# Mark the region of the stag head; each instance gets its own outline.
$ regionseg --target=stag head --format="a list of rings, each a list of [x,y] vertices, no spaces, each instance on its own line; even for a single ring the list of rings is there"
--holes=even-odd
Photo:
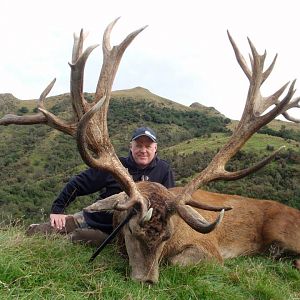
[[[164,255],[165,248],[174,231],[174,225],[173,218],[179,216],[190,226],[197,231],[204,234],[208,233],[214,230],[221,221],[225,210],[232,209],[228,207],[213,207],[196,202],[191,199],[184,204],[179,201],[174,193],[158,183],[143,181],[136,184],[146,202],[146,206],[150,208],[151,215],[142,216],[140,210],[134,206],[130,209],[136,210],[136,213],[123,228],[119,244],[125,242],[126,250],[131,268],[131,278],[138,281],[153,283],[158,282],[159,272],[159,264]],[[114,219],[116,224],[121,223],[126,217],[128,213],[127,210],[117,211],[116,206],[122,205],[128,201],[128,197],[123,191],[122,193],[100,200],[84,209],[90,211],[115,210]],[[201,216],[192,206],[198,208],[215,211],[222,211],[214,222],[210,223]]]
[[[280,149],[252,167],[243,170],[232,172],[226,171],[225,165],[259,129],[281,114],[290,121],[300,122],[287,113],[288,109],[299,106],[299,98],[293,99],[295,81],[291,84],[285,97],[281,101],[279,99],[289,84],[286,84],[269,97],[263,97],[260,92],[260,87],[269,76],[275,64],[276,56],[270,66],[264,72],[264,63],[266,55],[259,55],[249,39],[249,44],[252,52],[250,69],[228,32],[228,36],[234,50],[238,62],[250,82],[245,108],[241,119],[228,142],[219,151],[208,166],[184,187],[176,192],[167,189],[160,184],[148,182],[135,183],[127,171],[120,162],[109,139],[107,124],[107,114],[113,81],[123,54],[127,47],[133,40],[145,27],[131,33],[118,46],[110,47],[110,34],[117,20],[115,20],[105,29],[102,46],[103,54],[103,62],[93,102],[89,103],[85,100],[83,90],[84,66],[89,55],[98,45],[89,47],[83,53],[83,43],[86,36],[81,32],[79,36],[74,36],[74,42],[71,66],[71,100],[75,122],[67,123],[45,110],[44,101],[54,84],[54,79],[42,93],[38,102],[39,114],[30,116],[5,115],[0,121],[0,125],[19,124],[46,124],[76,138],[79,151],[85,163],[91,167],[111,172],[123,187],[124,192],[99,201],[85,209],[90,210],[114,210],[118,222],[122,221],[133,209],[135,213],[126,226],[122,228],[130,265],[132,269],[131,277],[136,280],[146,282],[154,282],[158,281],[159,263],[168,248],[168,244],[175,229],[175,220],[179,218],[201,234],[206,234],[214,230],[221,221],[224,211],[230,209],[225,207],[210,207],[193,200],[192,195],[199,187],[216,180],[235,180],[243,177],[259,169],[268,163]],[[198,208],[217,211],[221,211],[214,221],[207,221],[200,214]]]

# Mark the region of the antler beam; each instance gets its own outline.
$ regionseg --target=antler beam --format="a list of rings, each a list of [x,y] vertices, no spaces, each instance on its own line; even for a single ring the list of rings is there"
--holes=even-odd
[[[206,168],[201,173],[185,186],[185,193],[192,194],[200,185],[204,185],[209,182],[222,179],[225,180],[233,180],[244,177],[266,165],[282,148],[282,147],[254,166],[246,169],[234,172],[229,172],[225,170],[225,165],[243,146],[258,130],[278,116],[282,114],[289,120],[295,122],[300,122],[299,120],[288,115],[287,111],[291,108],[299,107],[299,102],[300,98],[292,99],[294,92],[295,79],[290,85],[286,95],[281,101],[280,98],[290,83],[287,83],[270,96],[266,97],[262,96],[260,90],[261,86],[271,73],[275,64],[278,55],[276,55],[269,67],[264,72],[264,64],[266,56],[266,51],[263,55],[259,55],[252,42],[248,39],[252,55],[250,58],[251,66],[249,67],[228,31],[228,36],[234,51],[237,61],[244,72],[250,83],[245,107],[240,121],[226,145],[221,149]],[[272,104],[275,107],[271,108]],[[265,111],[270,108],[270,111]]]
[[[74,95],[77,95],[75,103],[81,101],[82,104],[76,112],[80,119],[77,130],[77,142],[78,148],[83,159],[90,167],[102,169],[111,172],[118,181],[119,181],[130,198],[127,205],[132,205],[139,203],[142,208],[142,215],[146,214],[147,205],[144,199],[138,190],[133,180],[118,158],[111,143],[108,132],[107,123],[107,115],[112,86],[117,70],[123,54],[126,49],[133,40],[145,27],[135,31],[128,35],[118,46],[110,47],[110,34],[118,18],[115,21],[108,25],[104,33],[102,46],[103,54],[103,63],[98,82],[93,103],[89,106],[82,96],[82,85],[84,64],[86,52],[83,54],[84,58],[79,56],[75,64],[71,66],[72,70],[77,69],[76,73],[73,71],[71,82],[71,89]],[[79,49],[72,52],[80,53]],[[78,47],[82,48],[79,41]],[[82,116],[80,116],[82,109],[83,111]]]

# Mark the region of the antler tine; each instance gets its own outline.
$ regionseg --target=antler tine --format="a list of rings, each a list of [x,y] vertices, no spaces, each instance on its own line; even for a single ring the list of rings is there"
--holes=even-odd
[[[103,63],[98,82],[95,94],[95,102],[99,101],[105,93],[110,98],[110,91],[121,59],[124,52],[129,45],[137,35],[147,27],[147,25],[135,31],[130,34],[118,45],[111,47],[110,42],[110,35],[113,28],[116,23],[119,19],[119,18],[110,23],[107,27],[104,33],[103,38],[102,51],[103,49]]]
[[[80,119],[85,112],[89,110],[90,106],[88,104],[83,95],[83,91],[84,71],[85,65],[88,58],[91,53],[98,45],[92,45],[85,50],[77,59],[75,63],[69,64],[71,68],[71,80],[70,84],[71,94],[71,98],[72,106],[76,122]]]
[[[266,50],[263,55],[259,55],[250,39],[248,39],[252,54],[251,61],[251,71],[248,67],[244,59],[234,41],[228,31],[228,36],[234,51],[237,60],[242,69],[249,80],[250,84],[243,114],[240,121],[226,145],[222,147],[207,167],[184,187],[185,199],[189,199],[189,197],[199,186],[215,180],[233,180],[241,178],[265,166],[282,148],[279,149],[263,160],[250,168],[234,172],[229,172],[225,170],[225,165],[259,129],[281,114],[293,121],[300,121],[290,117],[286,111],[292,107],[299,107],[299,97],[291,101],[295,91],[294,87],[295,81],[292,82],[286,95],[283,100],[278,100],[286,89],[289,83],[286,84],[270,96],[265,98],[261,96],[260,88],[263,83],[268,77],[272,71],[276,61],[277,54],[269,67],[264,72],[264,63],[266,56]],[[276,106],[264,115],[263,114],[272,104]]]
[[[262,122],[266,124],[268,123],[283,112],[287,110],[290,102],[296,90],[294,88],[296,81],[295,79],[291,84],[287,93],[285,97],[280,102],[279,99],[275,99],[274,104],[276,104],[274,108],[270,111],[264,115],[263,114],[260,118]]]
[[[56,79],[54,79],[44,90],[41,94],[37,102],[37,106],[39,113],[32,115],[20,116],[12,114],[8,114],[4,116],[4,117],[0,119],[0,125],[5,125],[5,126],[13,124],[18,125],[46,124],[51,127],[70,135],[74,136],[77,127],[73,124],[68,124],[45,109],[44,102],[47,96],[51,90],[55,83]]]
[[[91,53],[98,45],[93,45],[89,47],[83,52],[83,45],[84,41],[88,35],[88,33],[85,33],[82,28],[78,37],[75,33],[74,38],[72,54],[72,61],[69,65],[71,69],[70,82],[71,101],[75,120],[77,122],[82,116],[85,112],[89,110],[90,107],[83,95],[83,91],[84,71],[85,65],[88,58]]]
[[[263,74],[263,78],[262,83],[264,83],[264,81],[268,78],[272,71],[274,67],[277,60],[278,54],[276,54],[272,62],[265,72]]]
[[[221,177],[217,179],[220,180],[224,180],[228,181],[235,180],[242,178],[257,171],[266,165],[273,160],[276,155],[281,151],[287,147],[285,146],[281,146],[280,148],[276,150],[271,154],[263,159],[259,162],[255,164],[255,165],[245,169],[233,172],[224,171],[224,176],[219,176]]]
[[[201,233],[206,234],[214,230],[221,222],[223,218],[225,209],[222,209],[216,220],[211,223],[208,222],[205,218],[189,205],[178,205],[177,204],[176,209],[181,218],[192,228],[197,231]]]
[[[243,56],[240,52],[235,42],[231,36],[228,30],[227,33],[227,34],[234,51],[236,58],[240,66],[249,80],[251,79],[251,74],[252,76],[250,69],[249,69],[245,60]]]
[[[63,121],[59,118],[45,109],[44,102],[47,96],[56,82],[55,78],[46,88],[41,94],[37,104],[38,110],[42,113],[45,118],[45,122],[47,125],[52,127],[58,130],[68,134],[72,136],[74,136],[76,130],[76,126],[73,124],[68,124]]]
[[[38,108],[44,108],[44,102],[47,96],[53,87],[56,81],[56,79],[55,77],[52,81],[45,89],[41,94],[40,96],[37,104]]]
[[[1,120],[0,118],[0,125],[8,125],[12,124],[23,125],[23,124],[30,125],[36,124],[47,123],[47,119],[46,118],[42,113],[38,113],[38,114],[27,116],[21,116],[10,114],[5,115]],[[44,109],[44,103],[45,99],[51,90],[55,83],[56,79],[54,79],[45,89],[41,94],[39,99],[37,102],[37,107],[40,108]]]
[[[77,33],[74,33],[73,38],[74,38],[72,54],[72,64],[75,64],[78,59],[82,53],[83,48],[83,44],[88,35],[88,32],[84,32],[82,28],[78,37],[76,34]]]
[[[286,112],[288,109],[295,108],[300,108],[300,97],[298,97],[294,99],[287,104],[285,109],[283,113],[282,111],[282,115],[288,120],[292,122],[299,123],[300,123],[300,119],[295,118],[291,116]],[[274,104],[278,105],[279,101]]]
[[[282,113],[283,116],[288,120],[295,123],[300,123],[300,119],[298,119],[289,115],[289,114],[285,112],[286,113]]]
[[[274,93],[270,96],[262,98],[262,101],[256,102],[256,105],[254,109],[254,114],[255,116],[259,116],[271,106],[274,104],[281,102],[278,100],[279,98],[283,93],[286,89],[289,84],[289,81]]]
[[[38,114],[26,116],[20,116],[12,114],[7,114],[1,118],[0,121],[0,125],[4,125],[5,126],[13,124],[18,125],[27,125],[40,124],[44,124],[48,122],[43,114]]]

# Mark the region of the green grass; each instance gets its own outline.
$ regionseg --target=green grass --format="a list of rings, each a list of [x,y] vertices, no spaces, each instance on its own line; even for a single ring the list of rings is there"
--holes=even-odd
[[[297,123],[284,121],[282,120],[276,119],[274,120],[272,120],[267,126],[272,129],[278,131],[282,128],[283,125],[286,129],[292,129],[296,131],[299,131],[299,124]],[[239,121],[235,120],[231,120],[233,121],[227,126],[232,130],[237,126],[237,125]]]
[[[15,228],[10,226],[0,229],[0,299],[125,299],[212,299],[216,300],[263,299],[274,299],[279,300],[300,299],[300,272],[292,268],[289,263],[284,261],[276,262],[262,257],[242,258],[227,260],[223,266],[215,263],[202,263],[196,266],[190,267],[161,266],[159,283],[152,286],[134,282],[129,279],[129,271],[128,262],[119,256],[114,245],[110,245],[89,265],[88,260],[95,249],[80,245],[73,245],[64,237],[59,236],[43,237],[39,236],[31,237],[26,237],[22,228]]]
[[[218,149],[223,146],[227,142],[229,138],[227,134],[221,133],[213,133],[210,137],[206,137],[194,138],[190,140],[180,143],[174,146],[168,148],[168,151],[177,151],[178,155],[184,154],[188,155],[196,151],[202,152],[206,150],[214,150]],[[299,142],[293,141],[291,140],[287,141],[282,138],[268,135],[266,134],[255,134],[245,145],[242,150],[250,152],[253,151],[267,152],[266,150],[267,146],[273,146],[275,151],[282,146],[286,146],[286,149],[292,149],[299,152]]]

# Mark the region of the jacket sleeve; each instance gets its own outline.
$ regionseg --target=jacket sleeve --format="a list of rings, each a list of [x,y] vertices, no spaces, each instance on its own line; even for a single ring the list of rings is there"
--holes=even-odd
[[[96,192],[102,189],[106,184],[107,173],[105,172],[90,168],[76,176],[73,177],[65,186],[58,196],[54,201],[51,209],[51,213],[57,214],[64,213],[65,208],[73,201],[75,200],[77,196],[82,196],[91,194]]]

